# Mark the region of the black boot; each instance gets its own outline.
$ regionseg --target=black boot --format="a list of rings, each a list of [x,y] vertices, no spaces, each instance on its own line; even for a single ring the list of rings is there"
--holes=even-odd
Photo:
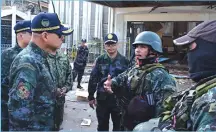
[[[78,89],[83,89],[83,88],[79,83],[77,86]]]

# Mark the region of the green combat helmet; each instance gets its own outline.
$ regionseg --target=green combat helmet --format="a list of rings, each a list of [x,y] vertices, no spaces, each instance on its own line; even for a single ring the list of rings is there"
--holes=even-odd
[[[156,33],[149,31],[143,31],[145,32],[141,32],[140,35],[139,33],[135,39],[135,42],[132,44],[135,48],[135,45],[140,44],[148,45],[149,46],[155,51],[159,53],[163,53],[162,48],[162,42],[160,38]]]

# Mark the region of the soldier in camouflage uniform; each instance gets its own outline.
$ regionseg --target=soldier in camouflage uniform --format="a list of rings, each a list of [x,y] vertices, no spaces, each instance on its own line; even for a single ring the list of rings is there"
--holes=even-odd
[[[1,57],[2,55],[1,63],[2,67],[1,72],[1,109],[2,107],[1,116],[1,121],[2,131],[8,131],[8,107],[7,107],[9,88],[9,80],[8,76],[9,76],[10,67],[14,59],[18,54],[21,50],[27,46],[31,38],[31,21],[26,21],[20,21],[15,25],[14,30],[16,34],[17,45],[16,43],[15,47],[9,48],[3,51]]]
[[[129,62],[128,60],[117,51],[117,43],[118,39],[116,35],[112,33],[110,33],[105,37],[104,41],[104,46],[107,53],[102,55],[98,57],[95,63],[95,65],[90,75],[89,83],[88,87],[89,97],[88,96],[90,108],[91,106],[93,109],[96,102],[94,96],[95,91],[97,90],[97,104],[96,111],[98,122],[98,126],[97,130],[100,131],[109,131],[109,121],[110,113],[112,118],[113,124],[113,131],[120,131],[120,119],[121,117],[120,112],[120,108],[116,97],[114,94],[110,94],[106,93],[103,87],[103,84],[105,80],[106,80],[108,75],[114,77],[123,72],[128,68]]]
[[[14,60],[11,66],[10,74],[9,78],[10,80],[9,87],[10,85],[8,106],[9,116],[9,131],[50,131],[54,130],[54,112],[56,103],[57,91],[57,79],[55,74],[55,70],[48,62],[48,55],[51,54],[55,55],[57,50],[61,46],[64,35],[69,33],[73,31],[61,25],[58,15],[54,13],[41,13],[34,17],[31,25],[32,33],[32,37],[31,41],[27,47],[23,50],[20,53]]]
[[[144,31],[137,36],[133,45],[135,48],[136,65],[116,77],[111,79],[109,75],[108,78],[104,84],[104,88],[105,88],[107,92],[117,94],[122,94],[122,98],[121,101],[125,103],[123,119],[123,124],[126,130],[132,130],[138,123],[143,122],[155,117],[158,117],[164,110],[162,103],[167,97],[176,91],[176,83],[174,79],[161,64],[157,63],[159,53],[162,53],[162,46],[160,37],[156,33],[149,31]]]
[[[76,76],[77,78],[77,83],[78,81],[77,88],[81,89],[84,88],[80,85],[82,78],[82,77],[84,73],[85,68],[87,63],[88,55],[89,51],[88,48],[85,43],[86,43],[86,39],[82,39],[81,41],[81,43],[82,41],[81,46],[78,47],[77,54],[76,58],[74,62],[73,75],[74,73],[73,77],[73,81],[75,81]],[[77,76],[78,74],[78,78]]]
[[[163,113],[163,115],[160,120],[159,124],[159,128],[164,131],[168,130],[179,131],[216,131],[216,56],[216,20],[211,21],[206,21],[200,24],[191,30],[188,34],[177,39],[173,41],[175,45],[180,45],[188,47],[188,55],[187,53],[190,78],[198,83],[191,88],[176,95],[172,96],[165,101],[164,105],[167,111]]]
[[[47,60],[51,67],[51,69],[54,69],[56,78],[57,78],[57,82],[56,83],[58,95],[57,96],[57,102],[55,110],[55,124],[56,130],[60,130],[60,125],[62,124],[64,111],[65,96],[68,91],[71,90],[72,90],[73,82],[72,77],[72,73],[70,63],[68,58],[67,55],[62,54],[58,49],[56,55],[49,54],[49,56]]]

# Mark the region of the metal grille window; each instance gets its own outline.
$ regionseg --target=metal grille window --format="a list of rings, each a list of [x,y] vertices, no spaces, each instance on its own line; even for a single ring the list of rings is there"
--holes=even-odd
[[[9,20],[2,20],[1,23],[1,30],[2,28],[1,33],[1,49],[3,50],[12,46],[12,38],[11,34],[12,34],[11,30],[12,26],[12,22]]]

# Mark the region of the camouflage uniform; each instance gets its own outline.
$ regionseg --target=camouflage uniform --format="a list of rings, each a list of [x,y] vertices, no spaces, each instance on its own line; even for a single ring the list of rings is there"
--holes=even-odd
[[[78,83],[78,87],[80,84],[82,79],[83,73],[84,75],[84,70],[87,62],[88,56],[89,50],[88,52],[88,47],[86,46],[79,46],[77,52],[77,56],[74,62],[74,66],[73,70],[74,76],[73,74],[73,79],[74,81],[76,77],[78,74],[78,79],[77,77]]]
[[[38,131],[50,131],[54,130],[54,112],[56,96],[56,88],[57,88],[56,84],[57,80],[55,74],[52,72],[54,71],[49,65],[47,60],[48,54],[41,49],[35,44],[30,42],[30,44],[22,51],[20,53],[13,62],[11,67],[10,74],[10,86],[8,106],[9,112],[9,130],[12,131],[33,131],[31,130]]]
[[[54,73],[57,78],[56,87],[62,89],[64,86],[67,90],[67,92],[72,89],[73,84],[72,75],[70,63],[66,55],[63,54],[58,51],[56,55],[49,54],[49,57],[47,58],[49,65],[54,71]],[[59,128],[63,120],[64,109],[65,97],[66,96],[59,96],[61,97],[57,97],[57,102],[55,112],[55,119],[56,129],[59,130]]]
[[[185,35],[173,40],[174,44],[178,46],[183,46],[188,48],[187,58],[188,62],[189,72],[190,78],[198,84],[189,89],[179,93],[179,94],[170,97],[163,103],[167,111],[164,112],[159,124],[159,127],[164,130],[173,130],[180,131],[178,130],[191,131],[216,131],[216,70],[215,66],[216,60],[215,55],[216,57],[216,36],[215,38],[216,30],[216,20],[208,20],[210,21],[205,21],[201,23],[195,27]]]
[[[112,89],[115,94],[122,94],[122,98],[123,97],[121,101],[124,103],[125,107],[125,114],[123,118],[124,120],[124,125],[126,128],[126,130],[131,130],[139,123],[141,123],[137,120],[135,118],[133,122],[132,119],[134,117],[127,116],[128,106],[127,106],[133,97],[137,96],[138,95],[146,95],[146,97],[150,97],[148,99],[148,104],[150,104],[155,107],[153,108],[154,112],[152,116],[151,116],[147,118],[151,118],[158,117],[164,110],[162,103],[167,97],[176,91],[176,83],[173,77],[171,77],[167,71],[163,68],[158,67],[158,68],[153,69],[152,71],[146,72],[148,69],[159,64],[153,64],[147,64],[140,67],[136,66],[130,69],[129,69],[123,73],[112,79],[112,83],[111,85]],[[141,75],[144,77],[139,77]],[[146,119],[142,119],[143,121]],[[137,81],[140,80],[142,81]]]
[[[167,99],[164,104],[166,110],[161,117],[159,124],[159,128],[162,130],[166,130],[187,131],[203,131],[216,130],[215,116],[211,116],[216,114],[216,95],[213,93],[216,93],[216,80],[215,75],[211,77],[207,78],[202,81],[195,86],[188,90],[182,92]]]
[[[120,130],[120,109],[115,95],[106,93],[103,87],[104,80],[105,82],[109,73],[110,74],[112,78],[123,72],[128,68],[129,62],[125,57],[118,53],[115,59],[113,60],[106,54],[99,56],[95,63],[95,65],[91,73],[88,87],[89,97],[88,96],[89,101],[94,100],[94,94],[97,89],[97,106],[96,111],[98,122],[98,131],[108,131],[109,129],[109,120],[110,114],[111,114],[113,122],[113,130]]]
[[[16,40],[18,41],[16,45],[3,51],[1,57],[2,55],[1,66],[2,64],[1,75],[1,98],[2,100],[1,105],[2,109],[1,114],[1,130],[4,131],[8,131],[8,122],[9,124],[8,117],[8,107],[7,107],[9,88],[9,75],[10,67],[12,63],[15,58],[19,53],[22,49],[19,44],[18,45],[20,39]],[[21,44],[25,44],[22,46],[25,47],[26,43],[27,45],[29,40],[30,42],[31,26],[31,21],[29,20],[24,20],[16,23],[15,27],[14,25],[14,30],[16,34],[16,38],[17,36],[17,34],[22,33],[20,34],[25,34],[28,32],[29,34],[22,36],[27,38],[23,38],[23,43]]]
[[[59,45],[61,45],[64,38],[63,36],[66,36],[72,34],[73,30],[62,25],[57,14],[55,13],[49,13],[41,12],[33,18],[31,22],[32,40],[26,48],[20,52],[14,60],[11,66],[9,80],[9,99],[8,103],[9,119],[9,131],[50,131],[55,130],[55,126],[54,119],[55,109],[57,94],[57,85],[58,79],[55,72],[56,71],[53,66],[49,64],[48,59],[48,52],[56,52]],[[55,34],[56,43],[52,44],[48,43],[49,44],[44,43],[42,36],[37,34],[45,33],[44,32]],[[46,45],[46,48],[42,47],[39,45]],[[48,42],[50,39],[48,37]]]
[[[1,123],[2,121],[2,126],[3,130],[8,130],[8,109],[7,104],[8,100],[9,86],[9,75],[10,67],[14,59],[22,49],[18,44],[15,47],[9,48],[3,51],[1,57],[2,57],[1,62],[2,67],[1,70],[1,100],[2,98],[1,105],[2,110],[1,112],[2,118]]]

